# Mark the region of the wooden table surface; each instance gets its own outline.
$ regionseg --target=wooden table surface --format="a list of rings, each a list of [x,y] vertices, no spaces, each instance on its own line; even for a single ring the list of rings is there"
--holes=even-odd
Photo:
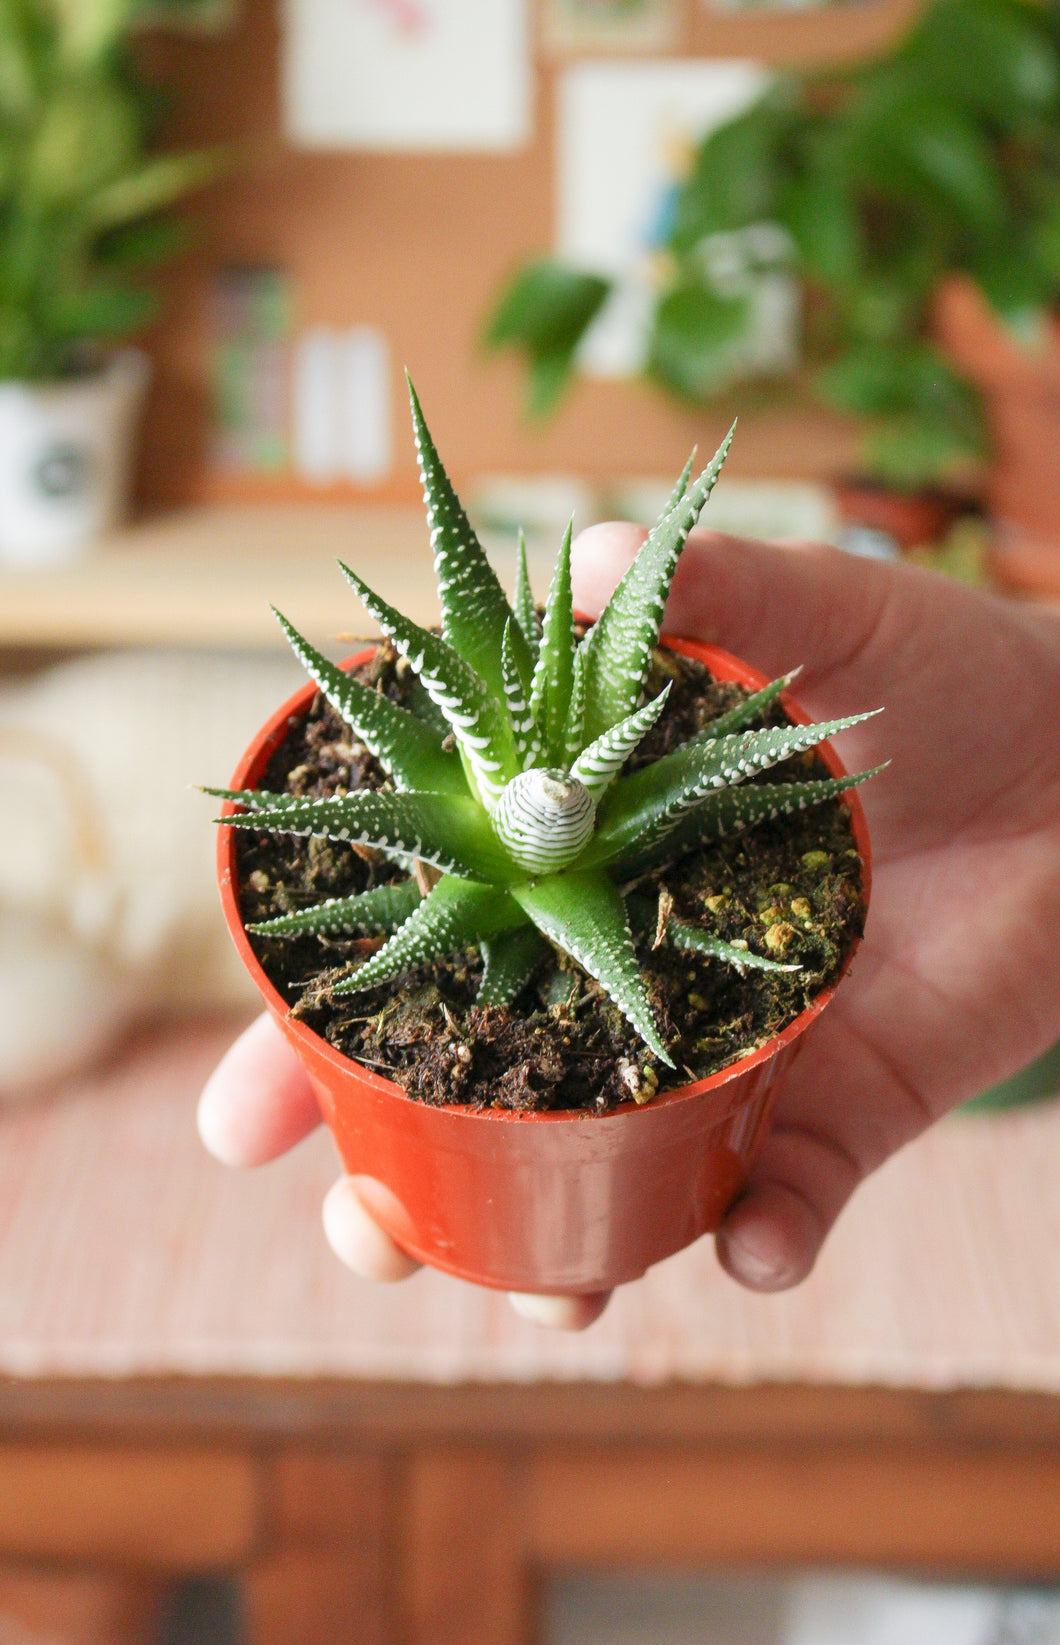
[[[518,1319],[503,1299],[427,1272],[394,1289],[360,1282],[333,1261],[320,1229],[319,1202],[337,1167],[330,1140],[321,1133],[259,1173],[228,1173],[201,1152],[193,1127],[195,1094],[233,1029],[218,1023],[141,1033],[108,1068],[0,1117],[0,1619],[44,1616],[59,1645],[148,1645],[157,1597],[174,1573],[226,1569],[239,1579],[251,1645],[524,1645],[534,1637],[533,1584],[556,1567],[852,1565],[1001,1577],[1060,1578],[1060,1242],[1060,1105],[948,1122],[891,1162],[854,1200],[810,1281],[792,1294],[755,1298],[720,1274],[707,1240],[622,1291],[599,1323],[581,1337],[551,1336]],[[95,1617],[104,1632],[77,1632],[70,1614]]]
[[[241,504],[202,505],[134,523],[69,565],[38,571],[0,569],[0,649],[61,650],[110,646],[220,646],[236,650],[274,649],[284,645],[268,604],[274,604],[307,634],[332,635],[346,628],[362,635],[378,632],[343,579],[335,562],[340,558],[404,613],[424,625],[437,621],[438,611],[429,537],[422,506],[291,503]],[[541,600],[546,594],[557,542],[531,539],[527,546],[532,580]],[[514,540],[485,532],[483,541],[508,586],[514,581]]]
[[[254,1174],[228,1172],[202,1153],[192,1122],[197,1088],[233,1030],[216,1024],[142,1035],[110,1067],[75,1082],[53,1098],[0,1115],[0,1373],[29,1378],[193,1375],[385,1378],[432,1384],[583,1379],[651,1386],[674,1382],[872,1384],[940,1391],[987,1387],[1060,1394],[1060,1177],[1060,1104],[1047,1103],[1000,1115],[952,1118],[895,1158],[855,1196],[808,1284],[777,1297],[752,1296],[720,1273],[707,1239],[620,1293],[601,1321],[580,1338],[542,1332],[516,1317],[501,1298],[426,1271],[396,1289],[359,1282],[332,1260],[319,1227],[319,1201],[338,1169],[330,1139],[321,1131],[286,1158]]]

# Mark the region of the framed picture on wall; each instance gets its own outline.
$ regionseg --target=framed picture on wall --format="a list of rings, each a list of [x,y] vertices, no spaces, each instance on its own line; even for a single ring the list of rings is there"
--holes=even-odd
[[[319,149],[464,152],[518,150],[530,140],[532,89],[527,0],[285,0],[283,95],[286,133],[297,146]]]
[[[685,0],[541,0],[541,23],[543,44],[546,50],[556,55],[601,51],[676,50],[682,45]]]
[[[571,65],[562,76],[558,104],[558,254],[562,262],[609,277],[614,288],[579,348],[579,365],[587,375],[605,378],[634,377],[645,369],[655,294],[665,267],[667,237],[679,188],[702,136],[746,109],[768,86],[769,72],[758,62],[732,59],[668,60],[633,62],[588,61]],[[696,249],[725,290],[751,300],[756,318],[750,344],[729,362],[735,375],[764,374],[789,368],[797,352],[798,294],[789,273],[790,255],[786,237],[777,226],[765,223],[741,233],[706,236]]]

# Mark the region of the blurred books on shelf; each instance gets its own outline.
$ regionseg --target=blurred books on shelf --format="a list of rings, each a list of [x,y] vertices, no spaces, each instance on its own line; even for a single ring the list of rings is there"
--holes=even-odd
[[[278,267],[228,267],[218,275],[215,293],[215,338],[213,350],[213,462],[224,474],[273,475],[286,470],[290,460],[290,360],[292,305],[288,279]]]

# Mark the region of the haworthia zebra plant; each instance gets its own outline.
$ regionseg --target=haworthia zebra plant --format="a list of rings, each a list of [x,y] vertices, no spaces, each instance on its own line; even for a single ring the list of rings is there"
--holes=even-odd
[[[421,629],[371,591],[347,565],[339,565],[364,605],[425,688],[421,714],[397,705],[337,668],[277,613],[290,644],[325,697],[389,773],[393,788],[314,799],[260,791],[209,790],[242,806],[229,825],[366,844],[404,866],[430,865],[441,877],[415,876],[250,927],[262,935],[383,933],[389,940],[333,990],[352,994],[477,944],[484,960],[479,1003],[509,1005],[554,944],[597,979],[659,1059],[673,1067],[640,973],[621,887],[638,874],[717,837],[827,800],[871,775],[766,784],[743,782],[860,720],[864,714],[813,725],[748,729],[791,680],[779,678],[657,761],[623,776],[623,765],[664,709],[669,686],[647,703],[641,699],[668,592],[683,545],[722,469],[732,433],[696,480],[687,465],[664,512],[594,626],[577,642],[570,581],[570,528],[564,537],[541,622],[531,594],[522,543],[514,603],[510,605],[447,477],[410,384],[412,411],[442,608],[442,635]],[[672,943],[736,964],[773,968],[777,963],[671,919],[663,936]]]

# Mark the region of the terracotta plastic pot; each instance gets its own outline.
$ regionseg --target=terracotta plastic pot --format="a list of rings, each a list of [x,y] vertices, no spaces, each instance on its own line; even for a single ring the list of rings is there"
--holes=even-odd
[[[1053,316],[1038,347],[1022,347],[997,318],[971,278],[954,276],[941,285],[935,303],[935,326],[939,339],[956,364],[982,393],[993,450],[988,485],[988,499],[995,526],[990,558],[991,570],[1006,584],[1033,592],[1060,595],[1060,388],[1060,318]]]
[[[836,990],[829,987],[779,1036],[723,1071],[639,1107],[632,1102],[599,1117],[582,1112],[518,1113],[459,1105],[436,1107],[414,1101],[396,1084],[342,1055],[306,1026],[289,1018],[287,1005],[263,972],[242,926],[236,884],[235,829],[219,828],[218,866],[222,903],[233,939],[271,1014],[307,1069],[348,1173],[378,1178],[393,1195],[394,1209],[381,1219],[401,1247],[426,1263],[482,1285],[526,1292],[584,1295],[636,1279],[650,1266],[716,1228],[741,1187],[764,1139],[778,1084]],[[234,788],[254,788],[294,718],[306,713],[316,690],[310,683],[283,705],[255,738],[231,780]],[[767,682],[759,672],[716,648],[669,638],[672,649],[701,660],[715,676],[756,691]],[[845,794],[863,867],[865,899],[869,895],[870,859],[867,826],[857,795]],[[845,772],[827,743],[819,751],[833,775]],[[806,724],[808,717],[785,697],[791,719]],[[350,660],[351,668],[367,660],[370,650]]]
[[[844,477],[833,483],[833,491],[840,517],[844,524],[864,527],[886,533],[903,551],[938,542],[952,525],[960,512],[960,499],[926,487],[914,492],[903,492],[878,482],[852,477]]]

